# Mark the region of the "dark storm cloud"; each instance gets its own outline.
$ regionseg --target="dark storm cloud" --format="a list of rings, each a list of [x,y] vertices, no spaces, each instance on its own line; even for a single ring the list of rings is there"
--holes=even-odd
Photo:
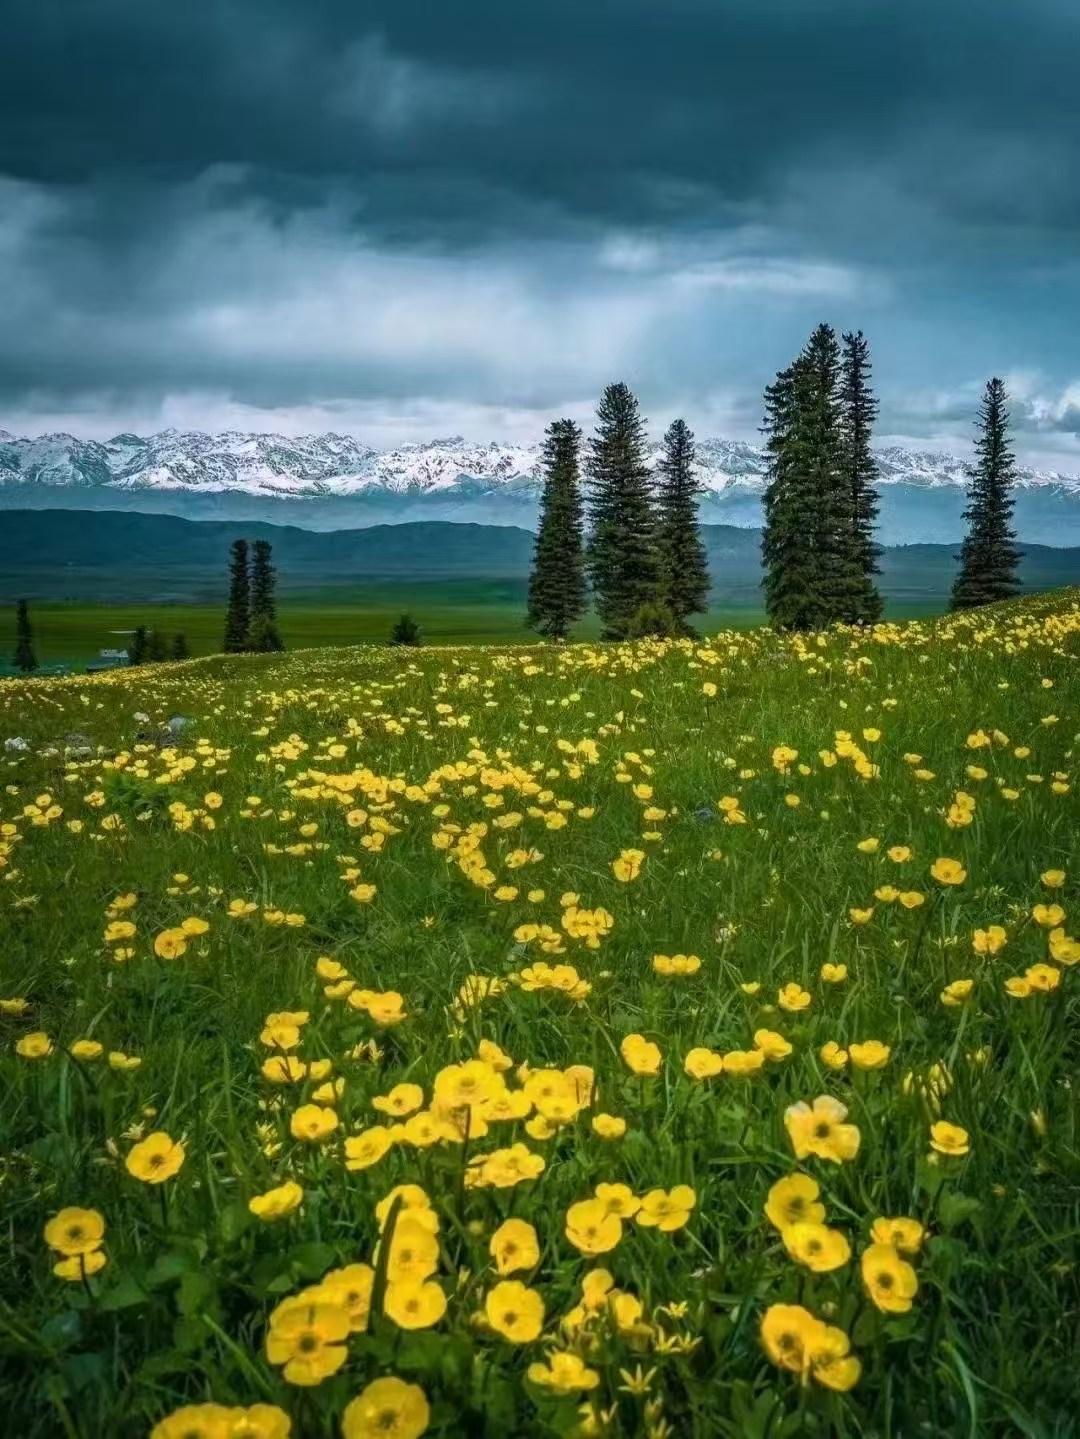
[[[755,214],[804,164],[812,168],[881,167],[935,211],[987,224],[1074,225],[1080,212],[1077,166],[1079,25],[1073,0],[987,0],[976,8],[933,0],[869,6],[862,0],[749,0],[690,3],[471,0],[465,4],[205,0],[190,6],[129,0],[9,0],[5,32],[17,38],[0,92],[0,169],[26,179],[73,182],[112,174],[184,180],[224,161],[250,167],[252,182],[283,205],[303,204],[313,181],[380,187],[366,221],[411,230],[416,240],[454,234],[464,225],[494,223],[516,195],[550,203],[554,213],[627,223],[690,223],[731,206]],[[468,207],[446,204],[450,177],[471,188]]]
[[[986,366],[1046,367],[1049,388],[1062,393],[1075,376],[1062,312],[1080,296],[1076,273],[1065,273],[1080,225],[1080,12],[1072,0],[871,5],[861,0],[557,0],[436,5],[427,0],[197,0],[185,5],[126,0],[7,0],[4,27],[9,53],[0,100],[0,272],[14,298],[14,320],[0,337],[0,399],[54,411],[97,387],[118,412],[125,397],[194,389],[268,407],[358,396],[459,398],[541,408],[582,394],[622,360],[667,403],[712,404],[723,393],[727,414],[749,414],[760,384],[820,312],[865,325],[894,357],[882,376],[912,395],[939,386],[923,417],[930,425]],[[1035,410],[1056,415],[1067,402],[1034,399]]]

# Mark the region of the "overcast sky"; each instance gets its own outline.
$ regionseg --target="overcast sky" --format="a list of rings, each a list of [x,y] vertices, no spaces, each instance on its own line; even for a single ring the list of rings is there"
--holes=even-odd
[[[463,432],[470,439],[532,439],[559,413],[587,420],[602,384],[620,377],[636,388],[654,430],[682,412],[699,434],[755,438],[763,386],[822,318],[870,336],[882,409],[880,436],[963,449],[980,386],[992,372],[1008,378],[1022,457],[1080,472],[1080,4],[1075,0],[903,0],[456,0],[4,0],[6,61],[0,97],[0,425],[23,434],[62,428],[93,437],[165,427],[351,431],[375,445]]]

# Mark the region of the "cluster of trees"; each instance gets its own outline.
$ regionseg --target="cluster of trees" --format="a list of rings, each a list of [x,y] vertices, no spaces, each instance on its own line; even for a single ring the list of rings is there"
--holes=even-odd
[[[285,647],[277,626],[275,591],[276,576],[272,561],[272,545],[266,540],[256,540],[250,548],[246,540],[238,539],[231,545],[229,569],[229,589],[223,649],[228,653],[249,652],[281,652]]]
[[[540,521],[528,591],[527,625],[549,639],[564,639],[592,598],[605,639],[691,632],[690,617],[705,610],[710,580],[699,529],[693,434],[680,418],[669,427],[656,471],[648,465],[645,427],[636,399],[624,383],[608,385],[598,407],[596,427],[583,456],[582,433],[572,419],[557,419],[546,430]],[[872,388],[870,346],[861,331],[841,335],[826,323],[816,327],[803,349],[765,390],[765,443],[769,458],[762,543],[764,605],[777,628],[808,631],[837,623],[869,625],[880,620],[877,470],[870,443],[878,405]],[[981,403],[960,567],[952,592],[953,609],[1007,599],[1018,592],[1018,553],[1012,528],[1014,457],[1009,447],[1007,397],[1001,379],[989,380]]]
[[[624,383],[608,385],[598,405],[595,430],[583,455],[582,431],[572,419],[556,419],[546,430],[540,519],[528,589],[527,625],[549,639],[563,640],[592,600],[607,640],[692,632],[690,617],[705,611],[710,583],[699,523],[694,436],[681,418],[669,425],[655,471],[648,463],[645,426],[636,398]],[[876,467],[870,442],[878,405],[871,386],[870,348],[861,331],[838,338],[830,325],[815,328],[803,350],[765,390],[765,430],[769,464],[762,542],[765,604],[771,622],[779,628],[809,631],[835,623],[872,624],[882,616],[882,602],[874,579],[878,572]],[[992,377],[980,405],[959,572],[952,588],[951,607],[961,609],[1010,598],[1019,591],[1012,494],[1015,477],[1005,385]],[[224,651],[283,651],[277,619],[271,543],[238,539],[231,546]],[[131,665],[189,658],[187,638],[139,626],[127,651]],[[14,666],[25,673],[38,668],[27,602],[17,602]],[[403,614],[391,631],[390,644],[414,647],[423,641],[414,618]]]
[[[174,633],[170,641],[162,631],[152,627],[138,626],[133,633],[131,642],[128,647],[128,660],[130,665],[137,666],[146,663],[159,663],[167,661],[181,661],[190,658],[191,653],[186,636],[183,632]]]
[[[882,601],[875,582],[879,549],[875,542],[877,468],[869,445],[878,406],[870,384],[871,363],[868,343],[861,332],[845,333],[839,343],[832,327],[819,324],[798,356],[764,392],[769,478],[764,500],[763,556],[765,605],[772,624],[784,629],[813,630],[833,623],[872,624],[882,617]],[[1019,558],[1011,525],[1014,466],[1009,444],[1005,386],[996,378],[988,382],[978,417],[977,451],[965,517],[969,528],[959,558],[961,567],[952,591],[953,608],[962,608],[1008,598],[1020,589],[1015,575]]]
[[[765,392],[765,430],[770,473],[764,499],[763,553],[765,605],[772,624],[784,629],[818,629],[833,623],[873,623],[881,617],[882,603],[874,579],[878,569],[874,530],[877,511],[876,468],[869,442],[877,405],[870,387],[870,350],[861,332],[844,334],[842,348],[831,326],[819,325],[797,358],[779,374]]]
[[[607,639],[618,640],[652,634],[691,633],[690,616],[705,611],[709,586],[706,556],[699,532],[694,437],[682,419],[674,421],[664,437],[664,453],[655,473],[648,463],[645,424],[636,398],[624,383],[607,386],[598,407],[595,431],[584,458],[585,484],[582,480],[582,433],[572,419],[558,419],[546,429],[544,445],[544,476],[539,525],[528,591],[527,625],[549,639],[562,640],[585,611],[590,593]]]

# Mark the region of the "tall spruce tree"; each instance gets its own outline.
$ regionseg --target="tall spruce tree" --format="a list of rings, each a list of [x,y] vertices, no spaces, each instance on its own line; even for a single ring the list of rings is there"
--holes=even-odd
[[[276,575],[272,561],[272,547],[269,541],[259,539],[255,541],[252,548],[250,595],[250,618],[248,648],[260,652],[280,652],[285,648],[277,627],[275,591]]]
[[[587,559],[596,610],[601,620],[604,639],[622,639],[629,633],[638,610],[657,603],[659,592],[659,568],[650,474],[646,459],[645,427],[636,398],[623,382],[608,385],[598,405],[596,430],[588,445],[588,505],[590,525]]]
[[[164,634],[155,628],[150,628],[147,633],[145,658],[147,662],[154,663],[164,662],[168,656],[167,644]]]
[[[862,586],[853,540],[854,528],[854,498],[844,476],[839,397],[840,352],[834,329],[823,323],[814,330],[803,353],[806,364],[799,408],[800,460],[811,500],[812,522],[811,536],[823,612],[822,623],[829,624],[850,619],[858,604]]]
[[[26,674],[38,669],[38,663],[33,646],[33,638],[27,601],[21,598],[16,604],[16,645],[13,657],[13,666]]]
[[[808,539],[813,518],[812,501],[797,462],[798,414],[801,392],[806,389],[805,362],[800,358],[779,373],[765,392],[765,424],[768,477],[763,503],[762,559],[764,571],[763,587],[767,614],[775,628],[809,630],[822,622],[823,616],[817,582],[816,556]]]
[[[841,472],[851,496],[851,524],[852,562],[857,576],[852,605],[844,618],[853,623],[873,624],[881,619],[883,606],[873,577],[879,572],[878,557],[880,552],[874,538],[878,509],[876,483],[878,472],[871,448],[871,434],[877,411],[877,402],[870,385],[871,362],[868,342],[862,331],[843,334],[839,393],[840,410]]]
[[[228,653],[242,652],[249,647],[250,617],[250,591],[249,558],[247,540],[237,539],[232,544],[230,549],[228,602],[225,625],[224,650]]]
[[[191,658],[191,653],[185,632],[176,632],[173,637],[170,648],[170,658],[174,661],[182,661]]]
[[[700,485],[694,472],[695,446],[693,434],[682,419],[675,419],[664,436],[664,451],[658,465],[658,549],[660,572],[660,603],[673,618],[675,626],[680,632],[690,633],[689,616],[705,611],[710,584],[706,552],[700,536],[697,497]]]
[[[539,523],[528,590],[527,626],[551,640],[563,640],[585,611],[587,598],[584,557],[584,522],[579,465],[581,430],[571,419],[561,419],[550,423],[543,442],[544,474]]]
[[[952,589],[952,609],[965,609],[1013,597],[1020,587],[1016,572],[1020,557],[1012,527],[1013,500],[1012,487],[1015,480],[1014,456],[1009,446],[1009,417],[1005,384],[996,377],[988,381],[979,409],[975,447],[978,460],[971,469],[967,508],[964,514],[969,526],[958,557],[961,567]]]
[[[861,584],[853,540],[853,497],[843,477],[840,415],[838,394],[839,350],[834,330],[824,323],[816,328],[799,357],[766,389],[766,425],[769,468],[762,547],[766,606],[771,620],[778,627],[803,630],[821,627],[850,617],[856,611]]]

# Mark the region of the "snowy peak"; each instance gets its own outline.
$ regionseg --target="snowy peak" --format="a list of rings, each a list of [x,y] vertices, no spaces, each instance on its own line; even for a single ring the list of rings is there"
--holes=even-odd
[[[332,482],[369,462],[373,452],[353,438],[334,434],[292,437],[230,431],[212,435],[203,432],[167,430],[145,438],[129,434],[116,437],[108,446],[112,475],[107,483],[118,489],[176,489],[208,492],[233,490],[254,495],[331,493]]]
[[[169,429],[145,437],[124,432],[101,444],[60,433],[20,439],[0,429],[0,484],[6,488],[22,485],[81,488],[100,487],[119,492],[175,492],[193,495],[235,494],[261,498],[344,498],[363,495],[408,498],[497,495],[534,501],[539,490],[542,456],[540,444],[478,443],[456,436],[379,451],[350,436],[333,433],[299,436],[229,431],[217,434]],[[719,497],[735,492],[759,495],[765,484],[766,454],[760,446],[715,437],[697,441],[698,470],[705,491]],[[955,456],[890,446],[877,451],[881,486],[900,485],[928,489],[955,489],[967,486],[967,464]],[[1019,488],[1050,486],[1080,497],[1080,479],[1022,466],[1017,468]],[[650,447],[653,461],[660,455],[660,444]]]
[[[408,444],[375,455],[369,482],[397,493],[423,493],[451,489],[466,481],[487,482],[485,488],[497,488],[519,481],[540,482],[540,446],[519,446],[496,442],[481,444],[468,443],[459,436],[427,443]]]

